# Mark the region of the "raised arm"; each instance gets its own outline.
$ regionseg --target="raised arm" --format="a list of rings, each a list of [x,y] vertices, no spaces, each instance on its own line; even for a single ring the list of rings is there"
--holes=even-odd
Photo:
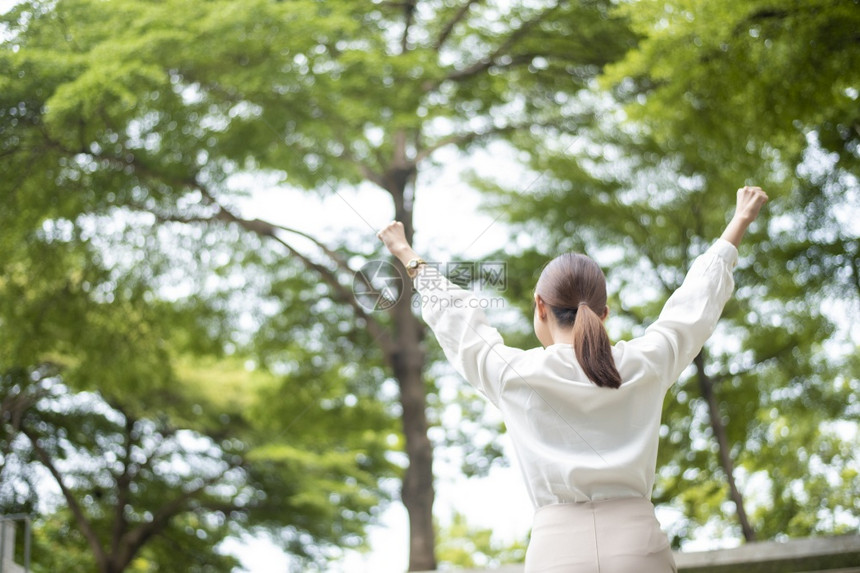
[[[743,187],[737,191],[737,204],[735,213],[718,241],[694,261],[681,286],[669,297],[656,321],[648,327],[644,335],[630,342],[659,375],[665,384],[672,384],[691,362],[714,331],[725,304],[730,297],[734,287],[732,271],[737,261],[737,248],[748,227],[756,218],[762,206],[767,200],[767,196],[759,187]]]
[[[722,234],[721,238],[732,243],[737,249],[747,229],[750,225],[757,217],[761,208],[768,199],[767,195],[760,187],[750,186],[746,186],[738,190],[737,195],[737,204],[735,214]]]
[[[402,223],[394,221],[388,225],[377,234],[392,254],[405,265],[410,276],[416,279],[416,288],[420,293],[422,316],[433,332],[440,346],[454,369],[493,403],[499,407],[503,373],[510,368],[515,357],[524,351],[505,346],[502,338],[498,331],[490,325],[482,309],[481,301],[471,292],[455,285],[446,279],[435,266],[425,264],[406,240]]]

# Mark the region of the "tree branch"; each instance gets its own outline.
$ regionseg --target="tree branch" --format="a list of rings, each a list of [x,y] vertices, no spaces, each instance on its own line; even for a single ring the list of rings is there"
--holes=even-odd
[[[559,0],[555,5],[548,8],[524,23],[510,34],[499,46],[489,54],[466,68],[452,72],[440,81],[429,86],[426,91],[430,91],[444,81],[459,81],[480,74],[497,65],[500,57],[504,55],[525,35],[534,27],[539,24],[559,8],[563,0]],[[529,54],[527,58],[523,56],[514,59],[514,62],[519,63],[534,58]]]
[[[763,365],[775,361],[788,352],[797,347],[792,343],[784,346],[772,352],[767,356],[759,358],[751,367],[742,370],[711,376],[710,378],[714,386],[735,378],[744,376],[750,374]]]
[[[849,259],[849,264],[852,271],[851,275],[851,279],[857,295],[860,296],[860,260],[856,253],[848,253],[848,250],[846,249],[847,258]]]
[[[120,550],[116,555],[116,565],[121,568],[117,570],[124,570],[147,540],[166,525],[170,519],[183,511],[185,505],[211,485],[217,482],[222,477],[224,473],[217,473],[202,481],[198,487],[184,492],[164,505],[154,513],[152,520],[141,524],[123,535]]]
[[[242,228],[259,236],[270,238],[283,246],[292,255],[300,260],[306,268],[317,273],[332,290],[337,300],[349,304],[357,316],[365,321],[367,329],[382,349],[387,361],[394,351],[394,344],[387,332],[377,320],[366,311],[355,297],[353,292],[340,283],[335,272],[328,268],[313,261],[279,236],[276,231],[283,230],[307,238],[320,248],[342,270],[354,273],[345,260],[318,240],[303,232],[293,229],[276,225],[260,219],[249,220],[240,217],[221,205],[205,186],[195,183],[196,187],[208,202],[219,210],[210,217],[193,217],[183,218],[172,216],[161,216],[162,220],[169,220],[177,222],[210,222],[217,221],[236,224]],[[366,277],[362,276],[362,280],[369,286]]]
[[[114,556],[120,551],[122,538],[126,530],[125,507],[129,500],[130,488],[132,477],[130,470],[133,443],[132,438],[134,422],[130,417],[119,409],[125,418],[124,454],[122,462],[123,466],[122,473],[116,478],[117,498],[114,510],[114,521],[112,528],[111,552]]]
[[[25,413],[31,407],[40,399],[48,393],[44,390],[35,392],[25,392],[22,390],[17,392],[5,394],[0,402],[0,423],[8,424],[12,432],[16,432],[20,431]],[[29,372],[24,371],[23,375],[27,376]]]
[[[573,129],[567,129],[559,123],[571,116],[542,121],[531,121],[520,123],[515,123],[499,126],[492,126],[482,131],[476,131],[453,134],[442,138],[421,149],[416,155],[413,163],[416,165],[430,156],[439,149],[451,145],[462,145],[500,134],[511,133],[538,127],[552,128],[564,133],[574,133]]]
[[[463,3],[455,15],[445,26],[437,38],[433,45],[433,49],[437,51],[440,50],[449,37],[456,25],[464,19],[473,5],[483,0],[468,0]]]
[[[349,304],[357,316],[364,320],[368,331],[382,349],[386,361],[390,363],[392,357],[396,350],[393,342],[387,332],[359,303],[353,292],[343,286],[332,271],[314,262],[277,236],[272,238],[279,243],[300,260],[310,270],[315,271],[332,290],[342,302]]]
[[[514,124],[502,126],[494,126],[484,131],[478,131],[455,134],[445,137],[428,146],[423,148],[416,156],[414,162],[416,164],[427,158],[440,148],[450,145],[461,145],[482,139],[497,134],[514,132],[537,124],[531,122],[524,124]]]
[[[383,176],[379,174],[374,171],[369,167],[363,163],[353,160],[353,163],[358,166],[362,174],[365,178],[379,186],[379,187],[384,188],[385,184]]]
[[[107,555],[95,531],[73,493],[65,484],[61,475],[48,454],[40,444],[38,438],[25,427],[21,427],[21,431],[29,440],[36,454],[43,466],[47,469],[58,485],[72,513],[79,528],[88,542],[93,553],[99,570],[104,572],[107,564]]]
[[[415,13],[417,0],[407,0],[403,3],[404,15],[404,27],[401,39],[401,53],[404,54],[409,50],[408,39],[409,32],[414,20],[414,15]]]
[[[713,382],[706,373],[703,352],[699,352],[694,360],[701,393],[707,404],[711,426],[718,446],[720,464],[726,475],[730,492],[730,498],[735,504],[738,518],[745,540],[749,542],[754,541],[756,537],[747,515],[742,494],[737,486],[734,475],[734,463],[732,459],[726,429],[722,421],[719,410],[719,405],[713,391]]]
[[[302,231],[284,226],[277,225],[277,228],[286,232],[298,235],[311,241],[318,247],[331,259],[336,263],[338,267],[346,272],[358,275],[365,286],[372,290],[376,288],[373,285],[364,273],[357,273],[349,266],[347,261],[338,253],[330,249],[323,243],[314,237]],[[380,332],[386,332],[380,327]],[[367,316],[365,311],[363,318]]]
[[[233,223],[259,236],[272,238],[284,247],[310,270],[317,272],[326,284],[330,286],[338,299],[350,305],[357,316],[365,321],[367,329],[382,349],[386,360],[390,362],[395,350],[393,342],[383,327],[361,305],[352,292],[339,282],[335,273],[329,269],[312,261],[277,235],[278,226],[259,219],[252,220],[241,218],[222,205],[206,186],[197,181],[195,173],[188,177],[165,180],[163,175],[140,163],[131,152],[130,160],[93,153],[84,147],[80,150],[70,150],[45,135],[47,143],[68,153],[81,152],[96,158],[119,166],[124,169],[131,165],[136,172],[147,178],[172,185],[190,188],[200,192],[206,201],[218,210],[214,215],[207,217],[194,216],[190,217],[181,217],[154,212],[152,209],[142,208],[160,220],[186,223],[219,221],[226,223]],[[338,259],[330,249],[308,235],[302,234],[324,250],[340,268],[352,272],[346,262]],[[360,164],[366,175],[373,175],[376,182],[384,188],[384,177],[378,176],[369,169]],[[282,228],[290,233],[296,231]]]
[[[523,54],[516,57],[511,57],[509,62],[502,64],[497,59],[504,54],[495,54],[479,61],[464,69],[455,71],[447,75],[444,79],[451,81],[458,81],[475,76],[486,71],[491,68],[508,68],[525,63],[530,62],[534,59],[535,54]]]

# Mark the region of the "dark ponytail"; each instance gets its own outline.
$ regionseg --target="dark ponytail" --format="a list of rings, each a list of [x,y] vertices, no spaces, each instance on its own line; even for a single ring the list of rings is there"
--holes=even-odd
[[[618,388],[621,384],[621,378],[615,365],[609,338],[601,318],[606,308],[606,283],[604,274],[593,260],[582,254],[568,253],[553,259],[544,269],[537,284],[536,292],[552,311],[560,326],[573,328],[574,350],[579,363],[588,378],[598,386],[603,387]]]

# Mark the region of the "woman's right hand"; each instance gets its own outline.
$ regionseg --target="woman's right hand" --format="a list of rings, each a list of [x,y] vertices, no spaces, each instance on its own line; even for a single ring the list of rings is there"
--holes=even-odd
[[[734,216],[722,234],[721,238],[730,242],[736,247],[738,247],[747,229],[750,225],[757,217],[763,205],[768,199],[767,195],[760,187],[754,186],[746,186],[738,190],[737,195],[737,204]]]

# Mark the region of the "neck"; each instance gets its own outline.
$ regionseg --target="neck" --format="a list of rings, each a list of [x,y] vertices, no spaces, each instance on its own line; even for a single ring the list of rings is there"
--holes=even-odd
[[[556,325],[550,325],[549,332],[552,345],[553,344],[573,344],[573,328],[562,328]]]

